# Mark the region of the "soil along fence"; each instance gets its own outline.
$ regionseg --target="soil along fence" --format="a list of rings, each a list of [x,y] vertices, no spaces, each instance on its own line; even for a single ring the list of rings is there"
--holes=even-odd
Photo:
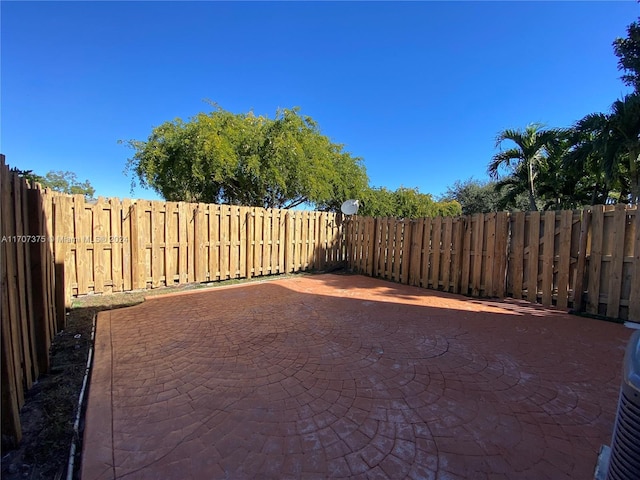
[[[61,195],[53,198],[55,234],[54,253],[57,261],[65,265],[64,291],[67,305],[73,296],[95,293],[109,293],[197,282],[208,282],[295,272],[303,270],[328,268],[344,261],[340,216],[331,213],[269,209],[210,204],[99,198],[96,202],[87,202],[82,195],[71,196]]]
[[[348,264],[356,271],[372,276],[423,287],[474,296],[499,297],[507,296],[608,317],[640,321],[640,216],[636,207],[612,206],[596,206],[580,211],[493,213],[453,218],[428,218],[416,220],[355,217],[347,220],[346,229]]]
[[[53,336],[64,326],[65,315],[56,313],[56,274],[61,275],[62,266],[54,264],[51,237],[51,194],[36,186],[30,187],[25,180],[9,170],[4,155],[0,155],[0,284],[1,305],[0,312],[1,334],[1,380],[2,448],[14,446],[21,438],[19,412],[24,403],[25,393],[41,373],[49,371],[49,350]]]

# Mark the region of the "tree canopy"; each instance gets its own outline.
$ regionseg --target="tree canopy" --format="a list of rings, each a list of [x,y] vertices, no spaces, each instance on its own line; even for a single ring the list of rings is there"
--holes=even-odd
[[[481,181],[471,178],[464,181],[456,181],[453,185],[448,187],[441,200],[444,201],[457,201],[461,206],[461,213],[464,215],[470,215],[478,213],[485,213],[499,210],[501,197],[499,192],[496,188],[496,182]]]
[[[278,110],[274,119],[252,114],[233,114],[218,107],[210,114],[200,113],[186,122],[179,119],[155,127],[146,141],[131,140],[126,143],[136,151],[127,164],[142,185],[151,187],[167,200],[258,206],[269,208],[289,208],[307,203],[323,210],[335,210],[346,198],[356,198],[367,186],[368,180],[362,160],[344,151],[343,145],[337,144],[321,133],[315,121],[310,116],[303,116],[298,108]]]
[[[634,87],[636,92],[640,92],[640,26],[637,22],[633,22],[627,28],[627,38],[618,38],[613,42],[614,52],[618,59],[618,70],[625,72],[621,78],[625,85]]]
[[[417,188],[411,188],[401,187],[393,191],[383,187],[366,189],[363,193],[359,213],[365,216],[411,218],[460,215],[462,211],[460,204],[454,199],[448,199],[441,201],[434,201],[431,195],[419,192]]]
[[[95,194],[95,189],[88,180],[81,182],[77,179],[77,175],[69,171],[50,171],[43,176],[36,174],[31,170],[26,170],[12,169],[17,173],[31,182],[38,183],[45,188],[49,188],[55,191],[67,194],[81,194],[88,198],[93,198]]]

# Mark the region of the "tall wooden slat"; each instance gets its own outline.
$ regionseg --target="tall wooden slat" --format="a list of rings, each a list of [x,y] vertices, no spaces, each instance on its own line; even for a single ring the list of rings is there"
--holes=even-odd
[[[123,278],[122,269],[122,258],[124,242],[125,238],[122,231],[122,204],[118,198],[110,198],[109,201],[111,240],[110,244],[111,248],[111,275],[112,291],[117,292],[122,291]]]
[[[263,222],[263,263],[264,267],[263,271],[267,274],[272,274],[274,266],[272,261],[273,257],[272,255],[273,249],[273,230],[272,225],[274,220],[273,217],[273,209],[268,209],[264,211]]]
[[[614,212],[613,221],[613,230],[612,235],[613,247],[609,279],[606,316],[616,318],[619,316],[620,299],[622,285],[622,281],[626,219],[625,204],[617,204]]]
[[[187,283],[188,275],[188,242],[189,212],[187,204],[183,202],[179,202],[177,207],[178,213],[178,242],[179,246],[178,255],[178,273],[179,283]],[[217,271],[217,269],[213,270],[213,266],[210,267],[213,272]]]
[[[291,212],[290,236],[291,242],[291,261],[290,259],[291,272],[295,272],[299,270],[300,246],[300,241],[299,234],[300,236],[301,223],[300,212]]]
[[[326,269],[328,264],[328,233],[329,215],[323,211],[320,215],[319,245],[320,254],[320,258],[319,267],[322,271]]]
[[[166,202],[165,205],[164,230],[163,234],[165,241],[164,257],[165,283],[166,286],[170,286],[174,284],[175,268],[175,262],[177,259],[177,235],[178,233],[177,228],[178,226],[175,215],[177,207],[177,202]]]
[[[560,308],[567,308],[568,302],[571,255],[572,225],[573,212],[569,210],[565,210],[560,213],[560,234],[559,239],[558,262],[557,299],[556,305]]]
[[[294,248],[293,249],[293,272],[299,272],[302,264],[302,232],[302,212],[296,212],[293,218],[293,231],[292,236]]]
[[[348,262],[352,267],[357,269],[358,265],[357,257],[358,243],[357,230],[358,222],[356,217],[350,216],[352,217],[348,217],[347,243],[348,247],[347,248]]]
[[[475,223],[473,229],[473,234],[474,238],[473,247],[474,256],[473,261],[472,284],[472,296],[478,296],[481,290],[482,268],[482,257],[484,233],[484,214],[480,213],[473,216]]]
[[[589,258],[589,282],[587,290],[587,312],[593,314],[597,314],[599,309],[600,285],[601,268],[603,235],[604,217],[604,206],[598,205],[593,207],[592,211],[591,246],[591,250]]]
[[[402,228],[403,226],[401,220],[394,218],[392,221],[392,229],[389,234],[393,236],[391,243],[393,246],[393,250],[390,256],[390,277],[393,281],[400,282],[401,247],[402,237]]]
[[[294,213],[288,210],[285,215],[285,272],[289,273],[294,271],[294,244],[293,246],[294,238],[293,234],[294,226]]]
[[[351,222],[353,226],[351,241],[352,247],[352,258],[351,263],[357,272],[362,273],[362,256],[361,254],[363,245],[362,230],[362,222],[360,218],[356,216],[353,216]]]
[[[387,234],[388,242],[385,260],[385,278],[393,280],[393,269],[395,254],[395,245],[396,219],[391,217],[387,219]]]
[[[453,251],[453,265],[452,269],[453,273],[452,275],[453,281],[453,293],[461,293],[462,266],[462,262],[464,242],[464,217],[458,217],[454,220]]]
[[[287,244],[286,239],[287,219],[286,214],[286,210],[281,210],[279,213],[278,222],[279,226],[278,231],[278,264],[279,266],[278,273],[286,273],[285,259],[286,255]]]
[[[0,311],[1,343],[0,356],[1,368],[0,375],[2,380],[0,385],[2,434],[4,438],[12,440],[13,446],[17,446],[23,436],[19,416],[19,412],[24,399],[22,388],[22,372],[19,355],[14,335],[18,332],[14,325],[18,318],[15,294],[16,286],[14,282],[16,269],[16,258],[13,242],[3,240],[0,244]],[[9,169],[5,164],[4,155],[0,155],[0,237],[15,235],[12,209],[13,201]]]
[[[28,263],[25,241],[18,240],[15,242],[16,262],[16,285],[18,313],[18,342],[21,343],[21,360],[23,364],[23,379],[26,389],[30,388],[34,380],[32,366],[32,354],[31,333],[30,328],[32,324],[27,297],[27,289],[26,267]],[[18,239],[27,235],[24,222],[27,217],[27,212],[23,210],[23,188],[24,180],[17,175],[13,175],[15,232]]]
[[[210,280],[221,280],[220,254],[221,250],[220,232],[222,220],[220,206],[218,205],[208,205],[208,214],[209,220],[208,224],[209,254],[209,263],[208,267],[210,278]]]
[[[132,249],[137,246],[135,239],[132,235],[131,228],[131,217],[133,213],[133,207],[130,199],[124,199],[122,202],[122,234],[123,238],[122,261],[122,271],[123,281],[122,286],[124,291],[130,291],[132,288]]]
[[[412,224],[409,219],[404,219],[402,223],[402,228],[403,232],[402,239],[402,247],[400,263],[400,282],[404,284],[409,284],[409,273],[410,265],[412,261],[411,252]]]
[[[14,331],[13,323],[17,317],[15,301],[15,294],[16,288],[14,282],[16,267],[16,259],[12,242],[3,240],[0,244],[0,312],[1,342],[0,356],[1,368],[0,374],[1,378],[0,392],[1,396],[1,421],[2,435],[15,446],[21,441],[22,433],[19,416],[20,407],[23,399],[22,395],[21,376],[20,360],[14,347],[15,343],[13,339]],[[5,156],[0,154],[0,238],[14,234],[12,206],[13,202],[9,168],[5,164]]]
[[[33,338],[34,350],[36,355],[34,361],[37,368],[35,375],[36,380],[40,374],[49,371],[49,351],[52,335],[49,330],[48,307],[52,301],[48,296],[48,284],[51,279],[47,275],[47,251],[49,247],[48,234],[44,225],[43,201],[41,191],[35,188],[31,188],[26,191],[28,219],[28,230],[32,236],[40,236],[47,241],[30,242],[31,281],[29,283],[31,287],[33,319]],[[5,262],[4,255],[0,262]]]
[[[106,235],[104,220],[104,199],[100,196],[95,205],[92,206],[93,226],[92,231],[93,237],[93,243],[94,283],[94,293],[104,293],[105,268],[104,253],[104,239]],[[84,199],[80,200],[77,196],[75,199],[76,208],[83,208]]]
[[[544,229],[543,252],[542,281],[542,304],[549,307],[552,303],[553,283],[554,258],[555,256],[554,246],[555,228],[556,211],[546,211],[544,217]]]
[[[373,258],[372,275],[376,277],[380,276],[381,250],[383,241],[382,232],[382,219],[376,218],[374,221],[374,251]]]
[[[506,273],[508,257],[507,244],[509,233],[509,217],[507,212],[498,212],[496,216],[496,229],[495,260],[494,273],[492,282],[494,287],[493,291],[496,296],[502,299],[506,294]]]
[[[74,197],[73,219],[76,238],[73,247],[75,248],[77,292],[80,296],[89,293],[89,284],[93,282],[94,271],[93,252],[93,239],[91,210],[86,210],[85,205],[84,198],[76,200]]]
[[[65,309],[71,307],[71,280],[70,276],[65,274],[65,267],[68,263],[70,252],[70,243],[74,237],[71,213],[73,207],[72,198],[67,196],[58,196],[56,200],[54,216],[56,241],[55,246],[56,280],[56,286],[58,289],[56,300],[58,307],[57,317],[58,319],[58,328],[62,329],[66,327],[65,321],[66,317],[65,313]]]
[[[141,201],[136,201],[131,207],[130,221],[131,241],[132,245],[131,256],[132,286],[133,290],[145,288],[146,284],[145,277],[145,243],[143,237],[141,221],[145,208],[141,205]]]
[[[2,243],[4,245],[6,273],[3,277],[4,283],[4,289],[7,293],[6,309],[7,317],[3,323],[2,335],[6,342],[2,349],[13,356],[9,361],[13,367],[9,374],[13,373],[9,383],[9,391],[15,394],[15,399],[17,406],[15,413],[16,417],[24,402],[24,377],[25,373],[22,367],[22,348],[20,336],[20,318],[21,320],[19,289],[17,278],[19,267],[17,249],[16,251],[17,242],[15,238]],[[7,172],[2,179],[4,197],[2,204],[2,211],[3,229],[7,236],[11,237],[17,235],[15,212],[15,203],[16,199],[11,176]]]
[[[380,243],[379,260],[378,275],[382,278],[389,278],[387,264],[388,266],[389,243],[390,245],[389,236],[389,226],[390,218],[383,218],[379,220],[381,224],[380,237]]]
[[[375,232],[375,220],[370,217],[365,218],[366,223],[365,228],[365,233],[367,240],[366,251],[365,274],[371,276],[373,273],[374,244]]]
[[[637,322],[640,322],[640,209],[636,208],[634,212],[632,212],[634,218],[633,223],[635,226],[635,231],[633,237],[633,267],[631,278],[629,305],[629,320]]]
[[[422,240],[424,225],[424,219],[419,219],[414,221],[412,226],[411,245],[411,257],[409,277],[409,283],[414,286],[420,286],[420,269],[422,261]]]
[[[246,243],[246,266],[245,264],[246,271],[245,275],[248,279],[252,278],[254,270],[254,258],[255,236],[255,214],[254,209],[247,209],[245,214],[246,230],[246,235],[245,239]]]
[[[195,205],[194,226],[194,264],[195,282],[203,282],[207,281],[206,272],[206,263],[208,260],[206,253],[208,247],[205,243],[208,238],[208,226],[206,220],[206,210],[208,210],[208,206],[202,202]]]
[[[360,218],[362,237],[361,262],[360,263],[361,267],[361,272],[366,275],[369,270],[370,266],[370,259],[369,257],[371,241],[371,218],[365,217]]]
[[[305,269],[313,268],[313,228],[314,212],[310,212],[304,211],[304,224],[302,228],[302,235],[304,240]]]
[[[268,210],[268,225],[269,230],[265,239],[266,244],[265,255],[266,256],[265,260],[269,274],[276,274],[280,271],[278,270],[279,256],[279,247],[278,243],[280,222],[278,214],[279,210],[273,209]]]
[[[509,291],[513,297],[518,299],[522,298],[522,294],[524,279],[524,269],[523,271],[524,259],[525,231],[525,212],[514,212],[511,216],[512,232],[511,237],[510,262],[508,280],[510,287]]]
[[[54,258],[55,239],[53,235],[53,195],[50,190],[44,190],[42,194],[43,202],[43,218],[42,222],[43,228],[43,232],[46,238],[46,245],[44,249],[46,256],[45,266],[47,283],[47,293],[48,303],[47,307],[48,315],[48,329],[50,339],[57,332],[56,307],[55,263]]]
[[[496,212],[492,212],[485,215],[484,227],[486,239],[486,243],[484,249],[485,253],[483,274],[484,294],[486,296],[495,296],[495,288],[493,284],[494,265],[496,236]]]
[[[240,237],[240,219],[241,215],[239,206],[231,206],[230,211],[231,218],[230,225],[230,248],[231,252],[230,261],[231,268],[230,269],[230,278],[238,278],[241,270],[240,265],[240,260],[243,256],[244,251],[244,247]]]
[[[265,217],[267,213],[267,210],[260,208],[256,210],[256,215],[254,219],[255,224],[254,227],[255,236],[254,261],[254,271],[256,275],[262,275],[266,274],[263,258],[264,248],[264,227]]]
[[[471,263],[471,240],[473,223],[472,222],[472,216],[466,216],[463,220],[464,229],[462,259],[461,282],[461,294],[468,295],[469,291]]]
[[[430,276],[430,283],[434,289],[439,289],[440,287],[441,278],[440,267],[442,251],[442,217],[437,217],[432,220],[432,235],[431,239],[432,249],[431,267]]]
[[[538,290],[539,255],[540,247],[540,229],[541,217],[540,212],[535,211],[529,213],[529,234],[528,241],[529,249],[528,264],[529,266],[527,284],[527,299],[531,302],[537,302]]]
[[[166,243],[164,236],[165,229],[163,224],[166,220],[166,205],[161,202],[155,201],[151,203],[151,252],[152,264],[151,270],[152,278],[152,285],[154,288],[162,285],[163,278],[166,278],[166,273],[164,270],[163,260],[165,255]]]
[[[224,280],[229,278],[230,264],[230,252],[229,241],[230,235],[229,231],[230,219],[229,207],[224,205],[219,206],[220,212],[220,279]]]
[[[238,245],[237,249],[239,257],[238,260],[238,269],[237,276],[241,278],[248,278],[247,267],[247,252],[251,252],[250,245],[247,245],[247,233],[248,227],[247,218],[247,214],[250,209],[247,207],[238,207],[237,223],[238,227]]]
[[[440,266],[443,290],[447,292],[451,291],[450,279],[451,277],[451,253],[453,220],[450,216],[443,219],[443,235],[442,246],[443,252],[442,257],[442,261]]]
[[[317,248],[318,230],[319,222],[318,224],[319,213],[314,211],[315,212],[310,212],[309,244],[309,251],[311,266],[314,270],[318,268],[318,255]]]
[[[584,302],[583,298],[584,294],[585,269],[586,265],[586,254],[588,239],[591,223],[591,211],[586,209],[581,212],[580,233],[576,271],[576,278],[574,288],[574,310],[577,312],[581,312],[584,306]]]

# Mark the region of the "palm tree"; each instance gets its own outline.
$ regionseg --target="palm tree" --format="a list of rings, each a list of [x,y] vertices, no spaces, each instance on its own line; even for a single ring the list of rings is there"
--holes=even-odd
[[[591,196],[589,204],[593,205],[606,202],[611,190],[617,188],[619,174],[605,175],[603,160],[608,128],[608,117],[601,113],[594,113],[586,116],[571,127],[569,138],[570,147],[563,159],[563,168],[581,172],[583,183],[590,182]]]
[[[505,139],[513,142],[515,146],[494,155],[488,167],[488,173],[492,179],[499,179],[499,169],[507,167],[510,175],[522,180],[526,179],[530,210],[537,210],[535,182],[540,163],[544,160],[548,146],[558,135],[557,130],[544,130],[541,124],[535,123],[527,126],[524,130],[518,129],[507,129],[499,133],[496,139],[496,148],[501,147]]]
[[[608,188],[617,188],[621,190],[620,200],[628,198],[631,203],[638,203],[640,196],[640,94],[632,93],[613,103],[610,114],[599,113],[587,115],[573,126],[575,133],[574,146],[566,158],[567,163],[572,163],[583,169],[587,173],[593,173],[603,175]]]
[[[609,118],[610,137],[605,149],[604,164],[605,173],[609,175],[615,171],[620,171],[624,164],[630,183],[630,202],[636,204],[640,201],[640,94],[634,93],[625,96],[622,100],[616,100],[612,106],[612,112]]]

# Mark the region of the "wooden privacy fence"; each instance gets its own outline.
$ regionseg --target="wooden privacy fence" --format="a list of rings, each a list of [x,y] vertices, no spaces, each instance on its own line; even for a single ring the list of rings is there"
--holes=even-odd
[[[331,213],[269,209],[210,204],[98,198],[97,202],[87,202],[82,195],[71,196],[61,195],[53,198],[54,224],[54,252],[56,261],[65,265],[64,286],[67,305],[72,296],[94,293],[110,293],[196,282],[207,282],[295,272],[310,269],[324,269],[340,263],[344,257],[339,215]]]
[[[0,155],[0,284],[1,304],[0,313],[1,335],[1,379],[2,449],[16,445],[22,439],[19,412],[24,403],[26,389],[30,388],[39,375],[49,370],[49,349],[53,337],[58,330],[64,327],[64,310],[61,315],[56,313],[56,273],[60,274],[62,266],[54,265],[51,238],[50,194],[35,186],[31,188],[24,179],[8,169],[4,155]]]
[[[428,218],[416,220],[356,217],[346,220],[347,262],[356,271],[372,276],[423,287],[474,296],[501,297],[507,296],[608,317],[640,321],[640,216],[636,207],[616,206],[592,206],[582,211],[508,212],[492,213],[453,218]]]

